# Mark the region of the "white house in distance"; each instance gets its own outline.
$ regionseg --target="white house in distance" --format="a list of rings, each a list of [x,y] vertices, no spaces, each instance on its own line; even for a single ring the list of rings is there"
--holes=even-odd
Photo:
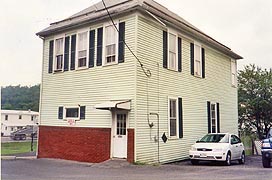
[[[37,125],[37,124],[39,120],[39,113],[37,112],[31,111],[9,110],[1,110],[1,135],[6,136],[10,136],[11,133],[23,128],[27,126],[32,126]]]
[[[38,158],[57,158],[90,162],[100,162],[113,158],[123,158],[130,162],[165,163],[188,158],[188,152],[194,142],[208,132],[228,132],[238,134],[237,86],[236,81],[236,61],[243,58],[224,45],[223,45],[165,7],[152,0],[104,0],[112,19],[111,20],[102,2],[96,4],[59,22],[55,22],[37,34],[43,41],[43,62],[40,107],[40,119],[38,149]]]

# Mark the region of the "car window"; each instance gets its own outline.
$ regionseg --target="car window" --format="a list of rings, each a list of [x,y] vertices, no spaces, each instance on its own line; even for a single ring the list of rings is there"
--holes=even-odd
[[[212,143],[228,143],[229,141],[228,135],[222,134],[209,134],[205,135],[200,141],[197,142]]]
[[[233,135],[231,137],[231,144],[236,144],[241,143],[241,141],[237,136]]]

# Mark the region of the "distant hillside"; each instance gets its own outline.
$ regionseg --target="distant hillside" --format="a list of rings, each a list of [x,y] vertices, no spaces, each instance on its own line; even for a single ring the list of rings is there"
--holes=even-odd
[[[19,86],[13,86],[1,87],[1,109],[10,110],[27,110],[32,109],[30,110],[39,112],[39,105],[40,89],[40,85],[30,86],[32,87],[17,85]]]

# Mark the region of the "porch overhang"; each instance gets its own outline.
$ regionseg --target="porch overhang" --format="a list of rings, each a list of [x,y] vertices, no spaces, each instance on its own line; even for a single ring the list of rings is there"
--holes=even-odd
[[[103,110],[125,110],[130,111],[131,109],[131,100],[118,100],[114,101],[109,101],[98,104],[94,106],[96,109]]]

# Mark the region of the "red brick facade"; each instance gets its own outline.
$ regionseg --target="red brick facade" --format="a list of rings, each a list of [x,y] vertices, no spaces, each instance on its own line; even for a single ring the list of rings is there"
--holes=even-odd
[[[127,161],[131,163],[135,162],[134,161],[134,129],[128,129],[128,135],[127,140],[128,138],[127,145]]]
[[[110,159],[111,137],[111,128],[89,128],[67,127],[41,126],[39,128],[38,154],[38,158],[55,158],[62,159],[79,161],[84,162],[89,162],[98,163]]]

